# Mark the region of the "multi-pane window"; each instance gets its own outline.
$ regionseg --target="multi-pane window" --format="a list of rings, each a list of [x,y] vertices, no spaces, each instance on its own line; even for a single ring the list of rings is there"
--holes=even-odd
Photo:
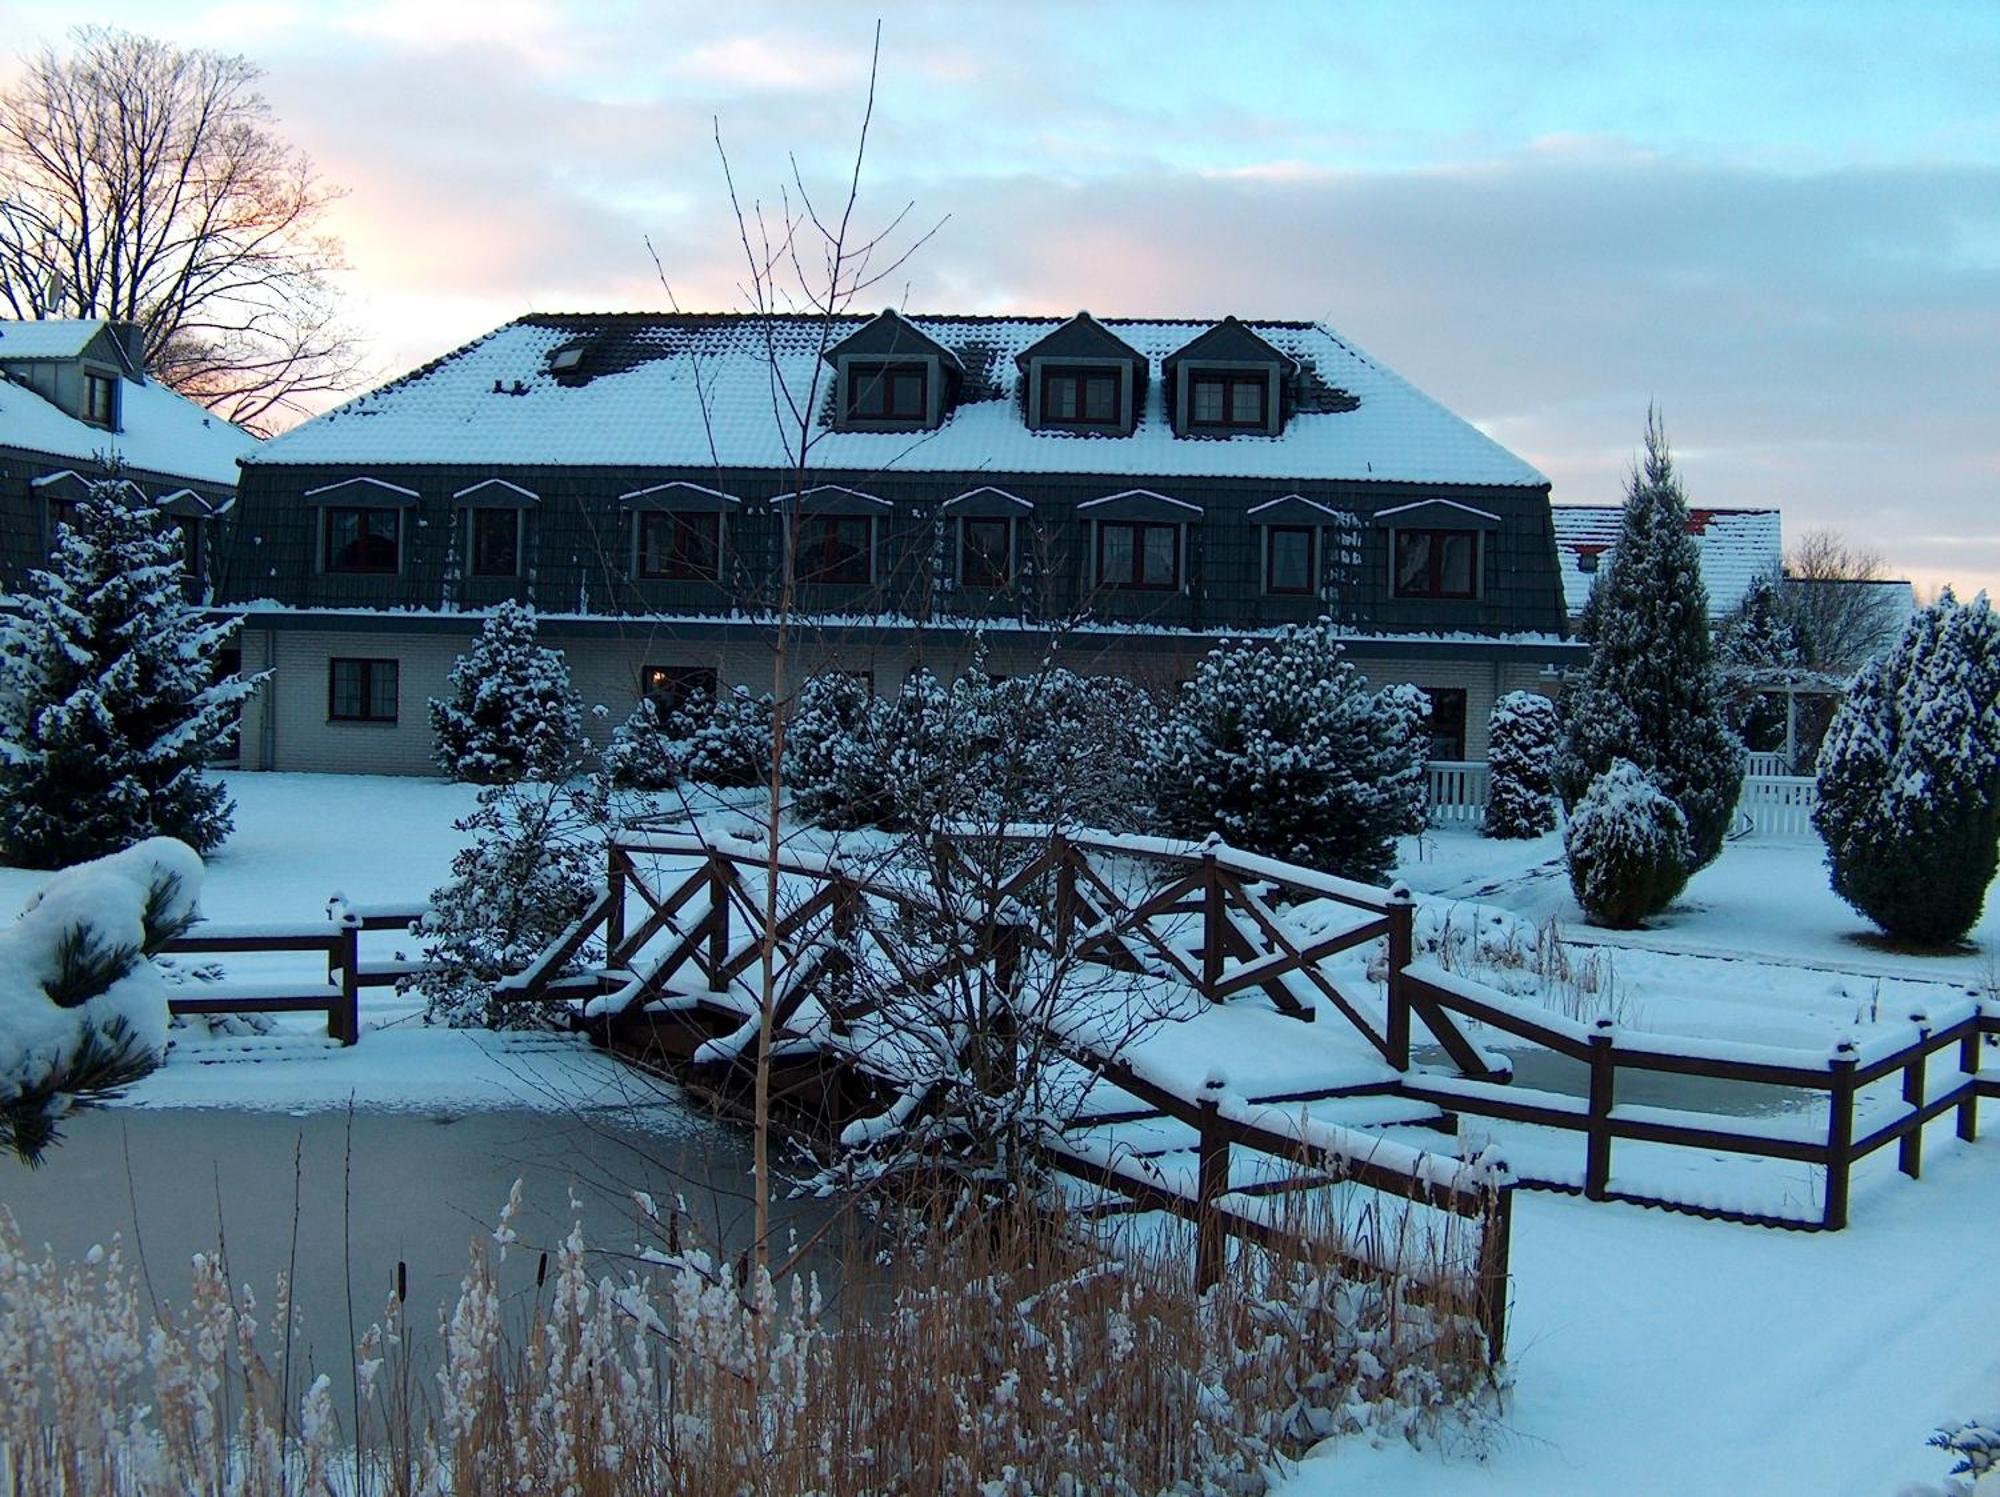
[[[1045,424],[1079,424],[1096,425],[1120,423],[1120,373],[1115,370],[1070,369],[1044,370],[1041,383],[1041,421]]]
[[[1180,526],[1170,523],[1142,522],[1103,522],[1098,525],[1097,584],[1110,589],[1170,590],[1179,586]]]
[[[1307,594],[1313,592],[1316,531],[1312,526],[1271,526],[1266,528],[1265,580],[1267,592],[1274,594]]]
[[[470,550],[470,574],[482,578],[509,578],[518,576],[520,568],[521,511],[517,509],[477,508],[471,511]]]
[[[1477,593],[1478,532],[1473,530],[1398,530],[1394,533],[1393,592],[1397,598],[1472,599]]]
[[[329,719],[336,721],[395,723],[398,715],[398,663],[395,659],[350,658],[335,657],[329,660]]]
[[[852,422],[922,422],[927,414],[927,373],[924,364],[855,364],[848,365],[847,417]]]
[[[960,523],[960,583],[969,587],[1005,587],[1011,578],[1011,522],[1004,518],[965,518]]]
[[[1426,688],[1425,692],[1432,704],[1428,726],[1430,738],[1429,755],[1431,759],[1452,762],[1462,762],[1465,757],[1467,710],[1467,691],[1461,688]]]
[[[639,516],[639,575],[643,578],[717,581],[720,574],[721,516],[716,513],[690,512],[648,512]]]
[[[329,507],[324,511],[323,532],[324,569],[331,573],[394,574],[399,570],[400,512],[394,509]]]
[[[84,418],[88,423],[109,428],[115,426],[116,410],[116,382],[112,378],[95,374],[85,374]]]
[[[695,666],[646,666],[642,675],[642,694],[655,704],[659,718],[663,720],[698,697],[711,704],[717,699],[718,673],[714,668]]]
[[[1201,426],[1260,429],[1268,425],[1267,402],[1269,383],[1264,373],[1197,373],[1190,374],[1190,418],[1193,424]]]
[[[822,583],[866,584],[872,581],[873,518],[866,516],[826,515],[804,515],[797,522],[796,576],[798,580]]]

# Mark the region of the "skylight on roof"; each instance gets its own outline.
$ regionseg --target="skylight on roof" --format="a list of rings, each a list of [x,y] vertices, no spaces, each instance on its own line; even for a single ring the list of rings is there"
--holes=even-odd
[[[581,344],[557,350],[551,357],[549,366],[552,372],[566,372],[576,369],[581,363],[585,350]]]

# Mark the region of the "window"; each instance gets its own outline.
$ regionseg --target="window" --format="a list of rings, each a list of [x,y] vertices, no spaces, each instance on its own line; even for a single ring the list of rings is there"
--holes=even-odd
[[[1049,425],[1120,425],[1120,371],[1067,368],[1050,368],[1042,374],[1040,422]]]
[[[92,424],[109,428],[115,426],[116,410],[116,381],[112,378],[95,374],[86,374],[83,419]]]
[[[1403,598],[1472,599],[1477,594],[1478,531],[1466,530],[1399,530],[1394,533],[1393,596]]]
[[[1098,584],[1111,589],[1172,590],[1179,586],[1180,526],[1171,523],[1103,522],[1098,527]]]
[[[870,364],[854,363],[847,367],[847,418],[855,422],[923,422],[927,415],[927,373],[924,364]]]
[[[478,508],[471,510],[470,549],[470,573],[474,578],[511,578],[519,575],[522,521],[522,511],[517,509]]]
[[[1231,428],[1264,429],[1268,424],[1267,401],[1270,381],[1264,373],[1191,373],[1190,378],[1190,421],[1194,426]]]
[[[1265,589],[1270,594],[1308,594],[1314,591],[1316,535],[1314,527],[1294,526],[1272,526],[1266,528]]]
[[[1467,707],[1467,691],[1461,688],[1428,688],[1423,688],[1432,704],[1428,726],[1430,737],[1429,755],[1432,760],[1458,762],[1465,759]]]
[[[339,721],[395,723],[398,715],[398,663],[395,659],[332,658],[329,663],[329,720]]]
[[[718,672],[713,668],[694,666],[646,666],[642,674],[642,691],[644,696],[654,703],[661,719],[683,708],[698,694],[712,704],[718,697]]]
[[[721,516],[716,513],[684,512],[642,513],[639,518],[639,574],[642,578],[716,581],[720,575]]]
[[[961,585],[969,587],[1005,587],[1011,579],[1011,522],[1004,518],[966,518],[960,521],[961,548],[959,578]]]
[[[799,580],[823,583],[868,584],[873,578],[873,519],[867,516],[807,515],[799,517],[796,575]]]
[[[400,512],[392,509],[328,507],[324,512],[324,570],[330,573],[395,574],[399,569]]]

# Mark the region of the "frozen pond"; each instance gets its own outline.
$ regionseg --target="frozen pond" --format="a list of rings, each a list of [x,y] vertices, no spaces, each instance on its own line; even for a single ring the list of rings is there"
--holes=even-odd
[[[1614,1100],[1617,1105],[1641,1105],[1745,1117],[1760,1116],[1826,1106],[1825,1093],[1792,1088],[1620,1067],[1616,1079]],[[1513,1086],[1583,1098],[1589,1096],[1589,1069],[1587,1064],[1542,1048],[1524,1045],[1497,1045],[1489,1034],[1480,1041],[1489,1048],[1502,1052],[1513,1062]],[[1441,1046],[1417,1046],[1412,1055],[1419,1064],[1454,1072],[1455,1068]]]
[[[739,1253],[751,1237],[748,1133],[662,1102],[567,1112],[516,1110],[354,1111],[338,1110],[306,1113],[144,1108],[112,1109],[75,1117],[39,1171],[0,1159],[0,1201],[15,1215],[25,1241],[70,1260],[121,1233],[133,1268],[142,1251],[160,1301],[185,1304],[190,1256],[225,1246],[231,1284],[252,1286],[265,1323],[277,1278],[294,1260],[299,1322],[293,1349],[294,1387],[302,1364],[333,1374],[338,1388],[351,1369],[348,1291],[351,1282],[355,1335],[380,1317],[400,1264],[408,1265],[408,1321],[417,1334],[419,1368],[431,1368],[437,1310],[454,1300],[472,1238],[489,1232],[517,1177],[527,1198],[503,1278],[510,1313],[525,1318],[534,1300],[538,1255],[566,1234],[574,1211],[595,1254],[591,1276],[620,1275],[636,1244],[654,1242],[629,1192],[646,1189],[663,1206],[684,1195],[702,1238]],[[781,1202],[773,1207],[781,1228],[775,1256],[825,1222],[828,1207]]]

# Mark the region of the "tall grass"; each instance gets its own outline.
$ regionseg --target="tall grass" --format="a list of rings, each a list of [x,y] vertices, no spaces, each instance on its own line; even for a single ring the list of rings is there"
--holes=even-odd
[[[1262,1492],[1269,1472],[1323,1436],[1372,1424],[1418,1434],[1481,1400],[1494,1386],[1465,1302],[1410,1303],[1396,1287],[1344,1280],[1327,1261],[1280,1259],[1244,1247],[1215,1290],[1194,1293],[1184,1237],[1147,1219],[1116,1242],[1043,1212],[1006,1211],[845,1267],[842,1304],[827,1306],[808,1276],[775,1285],[681,1246],[682,1223],[661,1220],[658,1246],[614,1274],[598,1274],[578,1228],[554,1250],[525,1328],[504,1318],[496,1270],[511,1248],[518,1189],[495,1233],[474,1243],[456,1301],[442,1313],[437,1371],[414,1374],[406,1307],[395,1297],[357,1349],[359,1430],[343,1428],[325,1376],[287,1411],[269,1360],[290,1310],[281,1284],[268,1325],[212,1258],[198,1259],[186,1305],[154,1322],[117,1248],[69,1265],[26,1254],[10,1217],[0,1219],[0,1489],[11,1494],[492,1494],[693,1497],[932,1493],[974,1496]],[[1303,1228],[1314,1208],[1293,1206],[1289,1226]]]

